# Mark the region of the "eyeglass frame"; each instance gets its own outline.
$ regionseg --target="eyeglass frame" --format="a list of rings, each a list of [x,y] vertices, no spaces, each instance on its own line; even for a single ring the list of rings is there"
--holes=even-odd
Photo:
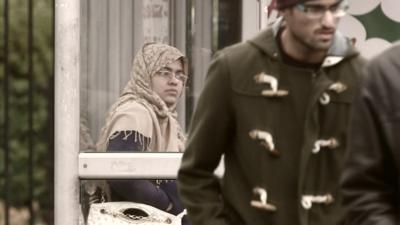
[[[304,13],[305,15],[311,19],[322,19],[328,10],[335,18],[340,18],[346,15],[348,8],[349,8],[349,4],[347,0],[341,0],[328,7],[316,4],[306,4],[305,2],[299,3],[294,6],[293,7],[299,11]],[[310,9],[314,10],[316,10],[312,13],[309,12]],[[314,16],[312,15],[314,12]]]
[[[188,77],[183,71],[179,71],[175,72],[170,69],[166,67],[162,68],[154,74],[156,75],[169,80],[173,80],[171,79],[174,78],[178,80],[184,84],[185,84],[188,78]]]

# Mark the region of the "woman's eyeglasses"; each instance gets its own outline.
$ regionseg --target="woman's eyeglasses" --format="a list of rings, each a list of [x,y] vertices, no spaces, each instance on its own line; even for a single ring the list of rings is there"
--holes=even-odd
[[[164,68],[160,70],[155,74],[161,77],[165,78],[169,80],[172,80],[175,76],[175,78],[183,83],[185,83],[187,79],[187,76],[181,71],[173,72],[173,71],[166,69],[168,68]]]

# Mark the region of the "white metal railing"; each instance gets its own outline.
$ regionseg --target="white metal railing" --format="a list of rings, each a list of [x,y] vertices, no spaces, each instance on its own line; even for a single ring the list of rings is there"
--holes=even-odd
[[[163,153],[146,152],[136,153],[79,153],[79,178],[82,179],[153,179],[151,178],[160,179],[175,179],[180,165],[182,153],[163,152]],[[221,177],[223,174],[224,168],[222,159],[215,172],[216,175]]]
[[[176,178],[177,170],[178,170],[181,158],[181,153],[79,153],[79,179],[103,179],[107,178],[120,179],[152,178],[171,179]]]

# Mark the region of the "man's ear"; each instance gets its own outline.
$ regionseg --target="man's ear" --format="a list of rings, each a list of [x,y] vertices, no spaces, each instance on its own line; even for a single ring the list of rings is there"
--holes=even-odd
[[[283,24],[284,26],[287,20],[287,17],[293,14],[293,8],[284,8],[286,9],[279,10],[279,16],[283,18]]]

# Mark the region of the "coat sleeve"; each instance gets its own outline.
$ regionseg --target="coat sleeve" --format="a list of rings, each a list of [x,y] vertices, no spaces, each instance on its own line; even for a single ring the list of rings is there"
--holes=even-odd
[[[223,225],[227,224],[224,214],[223,203],[221,196],[221,189],[218,178],[214,175],[214,171],[218,165],[223,154],[227,150],[231,149],[230,138],[233,132],[231,101],[231,92],[230,81],[224,55],[220,54],[213,61],[209,68],[204,88],[201,94],[195,111],[190,124],[189,135],[182,161],[178,174],[178,188],[181,199],[188,212],[189,218],[195,225]]]
[[[365,70],[367,75],[359,96],[355,103],[349,137],[349,144],[342,181],[344,203],[347,210],[346,224],[351,225],[392,225],[399,224],[398,198],[398,181],[399,177],[393,157],[392,152],[393,144],[391,130],[391,122],[388,115],[392,113],[390,108],[389,97],[386,92],[388,83],[383,73],[386,69],[372,66]]]

